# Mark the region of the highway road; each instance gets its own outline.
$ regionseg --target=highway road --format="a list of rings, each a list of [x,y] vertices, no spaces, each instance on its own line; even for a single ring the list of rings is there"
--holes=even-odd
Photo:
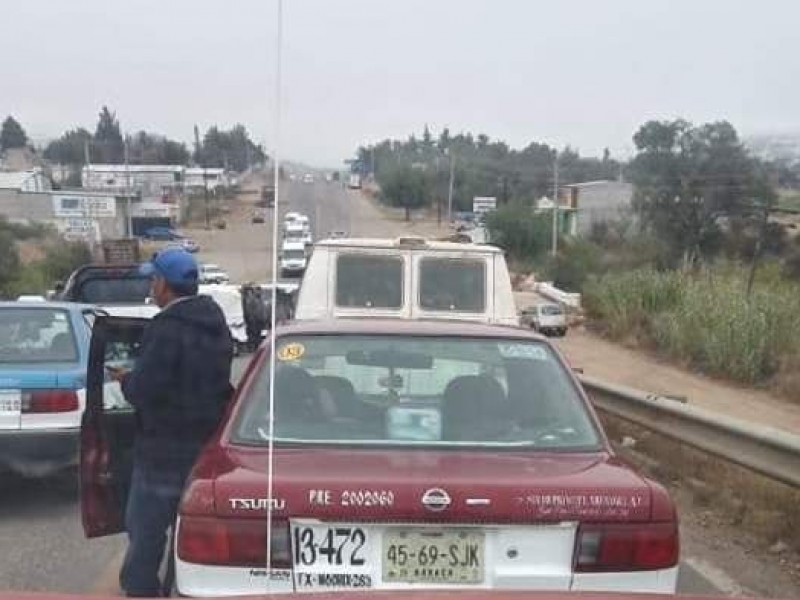
[[[81,527],[79,505],[73,483],[58,479],[33,481],[5,477],[0,492],[0,590],[26,590],[81,593],[113,593],[117,591],[117,572],[125,545],[124,536],[92,540],[84,539]],[[405,224],[378,223],[379,214],[362,199],[336,184],[321,182],[310,184],[288,182],[285,188],[286,203],[278,211],[298,210],[311,216],[316,238],[332,230],[343,230],[355,235],[368,235],[376,230],[382,236],[407,231]],[[199,230],[190,232],[202,244],[201,261],[218,263],[229,271],[235,280],[264,280],[270,272],[271,254],[268,249],[271,239],[270,224],[258,225],[249,223],[250,205],[245,205],[232,213],[227,230],[210,232]],[[681,570],[680,592],[719,594],[724,589],[687,563]],[[234,378],[238,378],[245,364],[246,358],[236,360]]]

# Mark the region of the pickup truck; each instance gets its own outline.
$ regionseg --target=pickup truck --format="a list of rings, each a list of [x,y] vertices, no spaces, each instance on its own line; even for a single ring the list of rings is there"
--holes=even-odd
[[[112,316],[144,317],[149,319],[158,312],[158,307],[149,303],[150,285],[149,278],[140,274],[138,264],[105,265],[101,264],[89,264],[78,268],[70,276],[64,285],[56,285],[56,300],[89,304],[98,306]]]

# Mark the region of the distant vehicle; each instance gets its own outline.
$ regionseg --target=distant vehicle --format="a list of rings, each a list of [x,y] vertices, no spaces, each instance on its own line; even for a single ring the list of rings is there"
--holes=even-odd
[[[566,333],[568,328],[565,313],[563,309],[560,305],[553,303],[539,303],[535,305],[527,308],[522,311],[520,321],[523,326],[527,326],[544,335],[552,335],[563,337]]]
[[[78,268],[70,276],[64,285],[57,285],[55,298],[62,301],[96,305],[109,314],[115,316],[133,316],[149,318],[158,313],[158,307],[149,303],[150,293],[150,278],[141,274],[139,270],[139,264],[108,265],[90,264]]]
[[[285,225],[283,236],[283,240],[286,242],[297,242],[302,243],[307,246],[310,246],[313,242],[312,236],[307,226],[302,223],[302,221],[294,221]]]
[[[306,268],[308,259],[304,242],[285,240],[282,245],[279,257],[281,276],[297,276],[302,274]]]
[[[388,594],[385,598],[439,598],[434,590],[491,600],[494,587],[503,599],[545,597],[518,591],[547,588],[547,598],[583,598],[579,591],[600,591],[591,598],[645,598],[629,592],[675,593],[679,567],[679,532],[676,507],[666,489],[618,457],[574,374],[547,340],[527,330],[476,323],[403,321],[395,319],[347,319],[286,324],[276,332],[274,378],[267,348],[255,355],[220,426],[201,452],[185,486],[175,527],[176,588],[179,596],[264,595],[265,583],[259,573],[270,573],[270,593],[329,592],[338,588],[344,599],[356,596],[345,588],[364,587],[369,593],[403,589],[407,596]],[[104,388],[90,384],[81,457],[83,525],[90,538],[119,532],[123,527],[123,496],[130,474],[120,468],[136,427],[136,414],[114,415],[114,436],[104,435]],[[97,319],[89,382],[102,378],[104,349],[137,337],[133,328],[114,327],[114,320]],[[268,460],[273,460],[272,481],[268,481]],[[271,380],[275,404],[269,407]]]
[[[303,176],[303,183],[309,184],[314,183],[314,176],[308,173]]]
[[[77,465],[82,404],[80,397],[84,388],[92,323],[98,310],[90,305],[23,300],[15,302],[0,302],[0,470],[9,470],[23,476],[36,477],[50,475]]]
[[[310,221],[307,215],[300,215],[295,218],[294,223],[299,225],[303,227],[306,231],[310,232],[311,228],[310,227]]]
[[[361,176],[355,173],[351,173],[348,180],[348,188],[353,189],[360,189],[362,185],[361,182]]]
[[[389,317],[412,319],[475,321],[518,326],[519,322],[505,258],[501,250],[492,246],[440,241],[428,241],[414,236],[395,239],[330,239],[319,241],[314,247],[299,295],[295,318],[299,320],[352,317]]]
[[[327,236],[328,239],[339,239],[346,238],[348,234],[344,231],[339,230],[335,230],[330,232],[329,232]]]
[[[200,266],[199,279],[199,284],[226,284],[230,282],[229,274],[215,264],[204,264]]]
[[[260,202],[259,205],[266,208],[270,208],[274,207],[275,203],[275,190],[274,186],[270,185],[266,185],[261,188]]]
[[[157,226],[148,228],[144,233],[143,237],[148,240],[159,241],[174,241],[183,239],[184,236],[173,229],[169,227]]]
[[[190,253],[194,253],[198,252],[200,248],[198,244],[194,241],[188,238],[183,238],[180,243],[179,246],[183,249]]]
[[[261,208],[256,208],[253,212],[251,218],[251,222],[254,224],[261,224],[265,223],[266,219],[266,213],[265,209]]]
[[[284,217],[283,225],[284,229],[290,224],[295,222],[299,218],[303,216],[301,213],[295,212],[287,212]]]

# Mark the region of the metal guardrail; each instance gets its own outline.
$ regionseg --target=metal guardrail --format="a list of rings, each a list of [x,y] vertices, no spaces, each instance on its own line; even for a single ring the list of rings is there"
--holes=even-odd
[[[581,374],[580,379],[588,395],[599,410],[641,426],[791,486],[800,487],[800,435],[736,419],[708,411],[670,398],[648,394],[626,387],[613,385]]]

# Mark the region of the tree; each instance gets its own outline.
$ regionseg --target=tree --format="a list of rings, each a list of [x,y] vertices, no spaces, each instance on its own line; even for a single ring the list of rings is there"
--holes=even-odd
[[[517,202],[501,207],[487,215],[486,223],[492,242],[507,251],[512,258],[519,260],[529,260],[534,259],[543,254],[550,247],[551,233],[551,223],[549,215],[542,215],[534,213],[530,206],[523,203]]]
[[[669,121],[650,121],[641,126],[634,137],[637,153],[630,166],[630,175],[635,187],[634,206],[646,226],[672,249],[674,258],[682,257],[684,264],[692,264],[702,257],[714,254],[721,245],[720,221],[748,213],[755,198],[770,203],[774,201],[774,194],[758,164],[745,150],[733,126],[724,121],[695,126],[684,120]]]
[[[124,158],[124,143],[119,123],[114,112],[111,112],[107,106],[103,106],[99,114],[99,118],[94,136],[92,151],[92,160],[98,161],[102,163],[118,164],[123,162]]]
[[[140,131],[128,138],[128,158],[131,164],[153,164],[184,165],[189,162],[190,154],[184,143],[168,139],[164,136],[144,131]]]
[[[49,160],[60,164],[74,166],[83,165],[85,162],[85,150],[86,144],[92,144],[92,134],[84,128],[79,127],[75,129],[66,131],[61,137],[50,142],[44,151],[44,157]]]
[[[393,173],[387,177],[382,185],[382,195],[391,205],[405,208],[405,221],[410,221],[410,210],[427,205],[429,201],[429,183],[424,172],[420,169],[405,165],[400,167]]]
[[[266,161],[267,157],[262,147],[252,142],[244,125],[238,124],[229,130],[222,130],[215,126],[209,128],[204,136],[195,160],[204,167],[222,167],[242,172],[253,164]]]
[[[23,148],[27,145],[28,141],[27,135],[19,122],[9,115],[3,122],[0,128],[0,152],[12,148]]]

